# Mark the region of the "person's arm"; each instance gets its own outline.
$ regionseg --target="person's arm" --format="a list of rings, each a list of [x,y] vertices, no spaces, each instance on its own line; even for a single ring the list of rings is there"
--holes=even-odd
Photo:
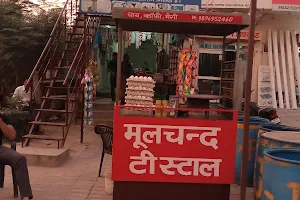
[[[5,116],[1,116],[3,117],[0,117],[0,128],[2,131],[4,135],[7,139],[11,141],[15,140],[16,136],[16,132],[14,128],[11,124],[11,122],[9,118]]]
[[[116,73],[112,70],[113,68],[113,63],[114,65],[113,61],[110,61],[108,68],[108,73],[109,71],[112,75],[116,76]]]
[[[110,72],[111,72],[112,62],[111,60],[108,64],[107,71]]]
[[[132,63],[129,63],[130,75],[132,75],[134,71],[133,72],[133,68],[131,64]]]

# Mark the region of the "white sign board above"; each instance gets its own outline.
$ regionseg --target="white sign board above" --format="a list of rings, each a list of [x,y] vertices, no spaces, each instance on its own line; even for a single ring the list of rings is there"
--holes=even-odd
[[[198,11],[201,7],[201,1],[197,0],[111,0],[80,0],[80,8],[81,12],[85,13],[96,14],[111,15],[112,6],[113,7],[124,7],[128,8],[149,9],[167,10],[180,11],[191,11],[193,12]]]
[[[187,11],[199,11],[200,8],[217,9],[249,9],[251,0],[80,0],[80,8],[81,12],[85,13],[94,14],[102,14],[111,15],[111,7],[122,7],[132,8],[151,9],[168,10]],[[280,11],[300,11],[300,0],[257,0],[257,8],[262,9]]]
[[[273,10],[280,11],[298,11],[299,13],[300,9],[300,0],[272,0],[273,6]]]
[[[218,9],[223,8],[249,8],[250,6],[250,0],[202,0],[202,8],[213,8]],[[272,0],[258,0],[257,5],[258,8],[261,9],[272,9]]]

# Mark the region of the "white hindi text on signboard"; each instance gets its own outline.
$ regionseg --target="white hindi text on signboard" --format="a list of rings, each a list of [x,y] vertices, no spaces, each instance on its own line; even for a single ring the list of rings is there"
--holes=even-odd
[[[147,144],[161,144],[163,137],[170,143],[176,143],[179,145],[183,145],[186,141],[198,140],[202,145],[213,148],[215,150],[219,149],[217,136],[221,128],[217,127],[205,127],[183,126],[152,125],[134,124],[123,124],[127,131],[123,134],[126,140],[133,140],[133,148],[138,149],[142,147],[145,150],[142,150],[139,156],[130,156],[129,170],[134,174],[142,175],[143,174],[155,174],[155,165],[158,161],[161,172],[166,175],[175,175],[176,171],[181,175],[186,176],[198,176],[200,175],[206,177],[219,177],[220,165],[222,163],[222,159],[196,158],[163,157],[157,157],[148,150]],[[191,166],[193,170],[187,171],[183,168]],[[147,131],[142,131],[142,128],[147,128]],[[203,133],[196,133],[193,131],[199,131]],[[208,136],[209,142],[207,139]]]

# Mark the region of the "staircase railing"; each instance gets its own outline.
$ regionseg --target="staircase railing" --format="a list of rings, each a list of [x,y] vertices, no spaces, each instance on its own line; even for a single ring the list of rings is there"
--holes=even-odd
[[[93,38],[100,23],[100,17],[96,16],[84,16],[83,23],[84,21],[83,33],[80,37],[82,36],[79,46],[75,47],[76,53],[72,60],[71,66],[66,66],[63,61],[70,58],[66,58],[66,52],[73,50],[72,46],[67,46],[71,43],[77,43],[72,36],[78,35],[77,30],[83,27],[78,23],[82,21],[82,15],[77,15],[78,7],[78,0],[67,0],[60,14],[50,35],[50,37],[28,80],[31,90],[31,100],[35,99],[36,94],[43,85],[42,83],[46,80],[50,83],[45,92],[43,90],[43,100],[41,104],[41,109],[38,110],[34,122],[40,121],[41,112],[46,104],[46,99],[50,99],[51,89],[57,88],[53,86],[56,82],[59,73],[59,69],[69,68],[62,86],[67,90],[66,93],[67,102],[65,110],[65,125],[63,125],[63,139],[60,146],[63,147],[76,109],[76,101],[81,92],[81,80],[83,77],[88,61],[91,57]],[[35,123],[33,123],[28,134],[31,135]],[[25,141],[25,146],[29,145],[29,136]],[[48,74],[46,73],[50,71],[50,78],[47,78]],[[37,82],[36,77],[39,77]]]
[[[78,10],[78,0],[67,0],[64,6],[61,11],[52,31],[49,39],[30,76],[28,80],[29,85],[31,89],[31,100],[33,100],[40,87],[42,81],[46,78],[46,74],[49,69],[51,75],[52,77],[55,60],[59,54],[59,50],[63,49],[65,43],[68,39],[68,33],[72,31],[72,25],[75,23],[75,16]],[[38,81],[34,83],[35,77],[38,77]]]
[[[99,25],[100,21],[99,17],[88,16],[90,17],[85,17],[84,22],[84,31],[82,39],[71,65],[62,85],[67,86],[67,100],[68,104],[71,102],[70,99],[73,98],[77,100],[81,92],[81,81],[84,76],[85,70],[88,64],[89,59],[92,57],[90,52],[92,48],[93,40],[94,36]],[[76,103],[74,103],[70,111],[68,106],[66,106],[66,118],[67,128],[65,137],[62,143],[62,147],[63,146],[67,137],[69,130],[75,111],[76,107]],[[70,114],[72,116],[69,116],[69,112]]]

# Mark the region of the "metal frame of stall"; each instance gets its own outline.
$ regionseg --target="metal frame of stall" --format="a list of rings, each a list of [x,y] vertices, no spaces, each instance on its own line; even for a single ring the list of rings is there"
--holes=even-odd
[[[121,77],[122,45],[122,36],[123,31],[133,31],[156,32],[165,33],[188,34],[201,35],[220,36],[224,37],[223,42],[223,50],[224,52],[225,45],[231,43],[236,43],[239,47],[240,35],[240,31],[249,26],[249,15],[215,12],[196,12],[174,11],[147,10],[143,9],[119,8],[112,8],[112,15],[117,25],[118,37],[118,50],[117,73],[116,104],[120,105]],[[219,185],[219,187],[215,186],[215,192],[220,192],[224,194],[224,200],[229,200],[230,186],[226,185]],[[126,184],[130,187],[136,187],[139,185],[126,182],[119,183],[115,182],[115,188],[118,184],[118,188],[123,187],[127,187]],[[237,40],[233,41],[226,41],[226,36],[236,32],[239,32]],[[204,188],[201,189],[201,184],[195,184],[199,186],[188,185],[196,190],[200,187],[200,189],[204,194],[206,192]],[[241,101],[242,97],[236,97],[239,95],[235,95],[233,101]],[[241,182],[245,181],[245,170],[242,170],[242,178]],[[182,186],[182,184],[174,184],[172,189],[177,190],[175,189]],[[123,199],[127,198],[134,200],[138,200],[124,195]],[[243,191],[247,188],[241,188],[241,193],[246,193]],[[235,85],[234,90],[238,86],[236,81]],[[114,200],[121,200],[121,198],[114,198]],[[193,199],[199,199],[199,195]],[[203,195],[208,198],[209,194]],[[237,54],[236,59],[238,60],[239,56]],[[238,75],[233,78],[236,79]],[[243,151],[243,153],[248,151]],[[237,67],[237,63],[235,67]]]

